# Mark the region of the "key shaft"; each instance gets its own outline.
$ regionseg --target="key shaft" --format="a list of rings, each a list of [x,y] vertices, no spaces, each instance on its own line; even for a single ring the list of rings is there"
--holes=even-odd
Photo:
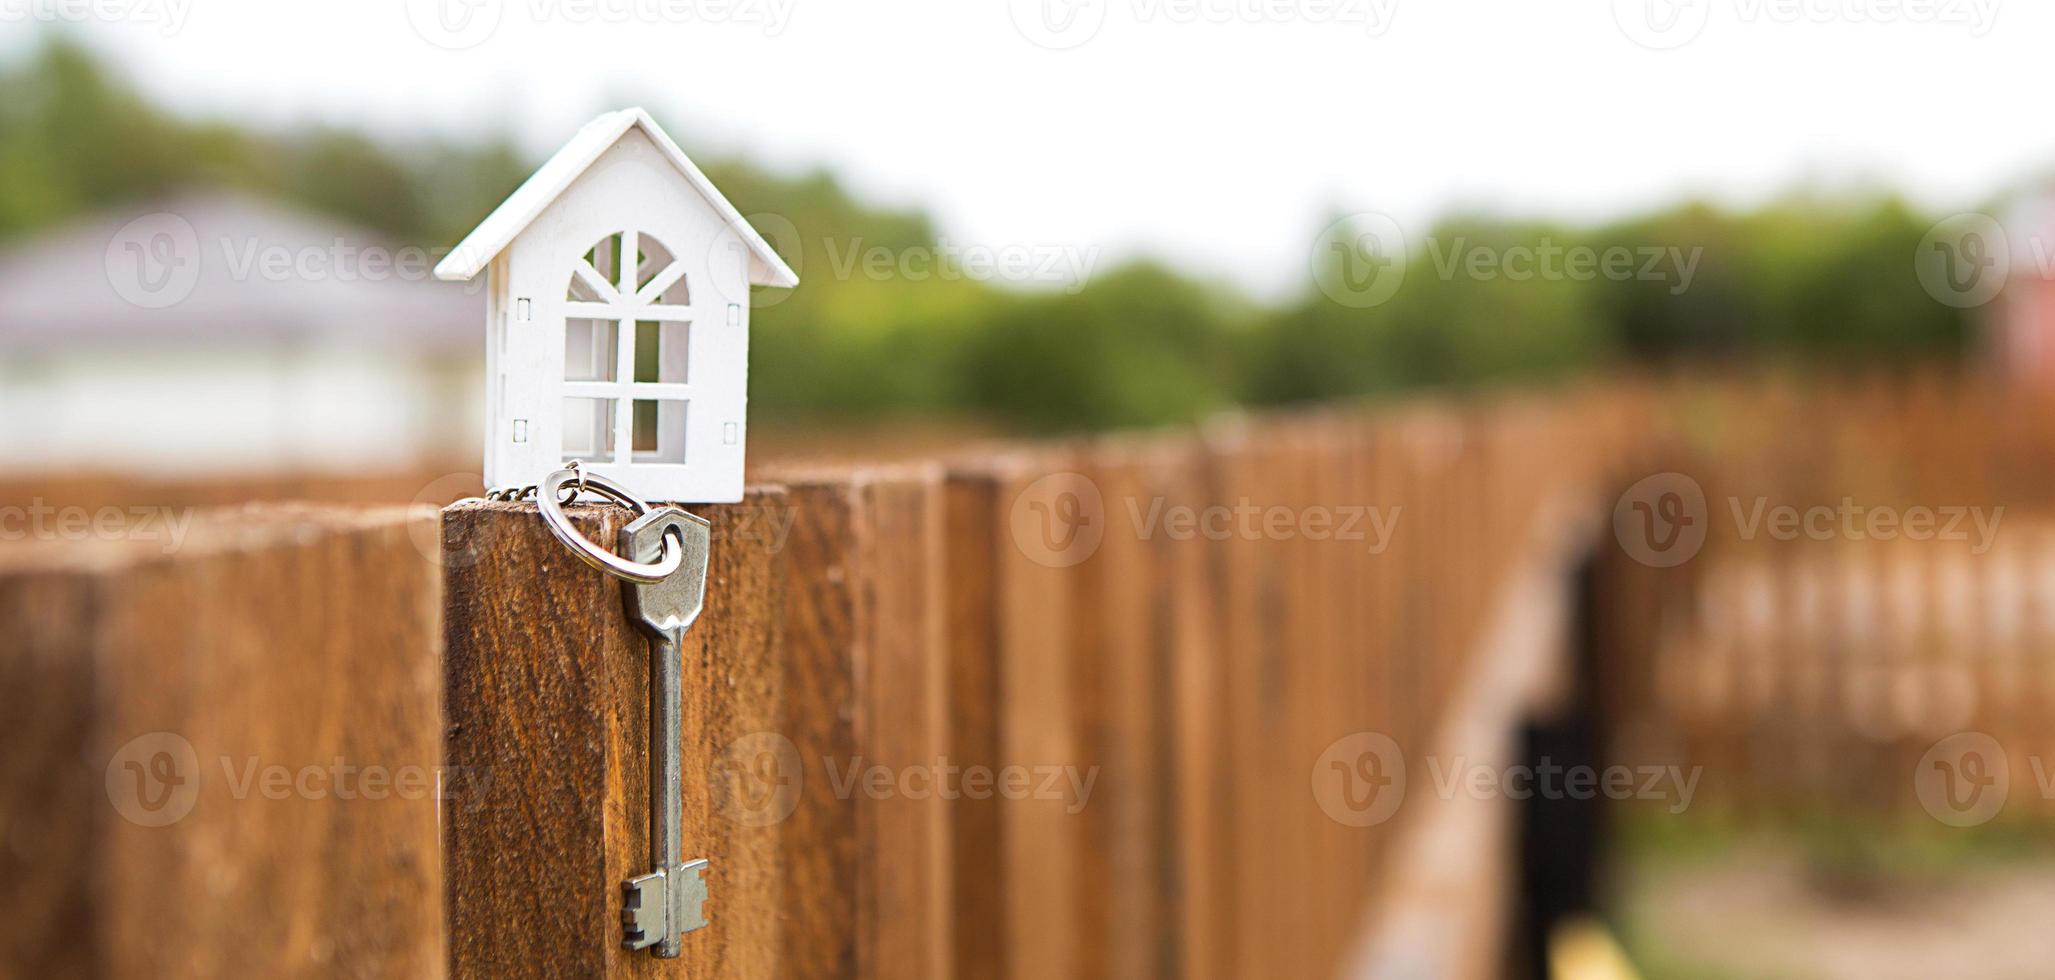
[[[651,647],[650,692],[653,700],[651,714],[652,740],[649,777],[653,802],[650,826],[652,864],[665,872],[669,923],[655,950],[658,957],[680,956],[684,897],[679,888],[683,874],[682,805],[682,640],[684,626],[654,633]]]
[[[659,583],[627,585],[624,589],[629,616],[649,637],[650,714],[649,718],[650,860],[654,870],[627,883],[629,905],[624,911],[625,942],[632,948],[654,947],[655,955],[666,958],[681,955],[680,934],[706,925],[701,906],[706,897],[705,861],[683,862],[682,799],[682,639],[702,610],[711,526],[704,519],[675,508],[661,508],[635,520],[621,531],[622,552],[639,561],[652,561],[660,554],[668,535],[685,554],[677,571]]]

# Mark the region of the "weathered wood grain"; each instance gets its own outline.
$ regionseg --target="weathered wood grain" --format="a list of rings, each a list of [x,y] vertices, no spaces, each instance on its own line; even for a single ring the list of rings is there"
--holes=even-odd
[[[755,489],[738,505],[694,508],[714,524],[706,610],[686,637],[684,804],[687,851],[710,860],[709,928],[685,936],[683,957],[668,961],[619,947],[620,882],[647,869],[647,644],[622,613],[620,585],[581,564],[550,536],[531,505],[465,503],[446,512],[446,539],[470,558],[452,567],[448,670],[451,759],[480,777],[444,827],[451,868],[452,972],[460,976],[943,977],[951,961],[948,805],[933,785],[948,749],[942,532],[946,515],[938,470],[918,468],[787,475],[785,485]],[[594,541],[610,540],[629,515],[618,507],[571,507],[573,521]]]
[[[850,573],[858,588],[859,758],[843,762],[842,772],[852,775],[862,763],[866,794],[860,806],[863,890],[859,976],[935,980],[950,976],[953,957],[951,818],[963,790],[956,762],[949,759],[949,664],[945,648],[946,567],[942,533],[946,516],[940,469],[918,467],[861,473],[855,484],[864,516]],[[876,798],[878,768],[895,778]]]
[[[1105,514],[1092,503],[1096,496],[1069,456],[1039,455],[1010,460],[1004,465],[994,502],[1001,516],[994,521],[999,685],[1005,697],[996,710],[1000,773],[1079,765],[1086,755],[1081,730],[1083,713],[1070,648],[1077,595],[1075,569],[1096,546],[1095,535],[1104,533]],[[1038,795],[1032,787],[1010,793],[996,786],[1004,849],[996,861],[1005,887],[1004,974],[1016,980],[1079,977],[1096,950],[1088,947],[1088,913],[1080,907],[1081,886],[1090,855],[1086,826],[1067,798]]]
[[[780,733],[792,698],[776,646],[782,591],[769,540],[736,533],[752,515],[782,507],[782,492],[760,490],[736,505],[704,509],[715,526],[704,613],[684,640],[684,821],[688,856],[709,858],[710,928],[688,935],[682,958],[668,962],[620,948],[622,881],[648,870],[648,643],[625,619],[619,582],[582,564],[549,534],[531,504],[460,502],[443,515],[449,578],[445,682],[449,722],[446,752],[459,781],[443,821],[449,898],[451,973],[460,976],[589,976],[616,975],[775,976],[789,958],[777,955],[783,925],[809,911],[786,900],[833,889],[785,894],[790,862],[775,819],[786,800],[781,769],[754,784],[759,754],[777,764]],[[619,507],[569,507],[573,523],[592,540],[611,542],[630,515]]]
[[[106,977],[323,976],[438,976],[444,961],[434,792],[440,741],[436,660],[442,603],[433,557],[414,542],[436,519],[429,508],[358,513],[283,507],[202,513],[174,551],[155,541],[104,539],[0,550],[0,711],[9,732],[0,749],[0,975]]]
[[[996,594],[1004,532],[998,502],[1001,478],[985,467],[951,467],[943,487],[943,562],[948,586],[944,597],[943,632],[949,756],[967,769],[996,770],[1002,751],[999,716],[1006,697],[998,664],[1000,641]],[[996,980],[1004,975],[1008,882],[997,870],[1006,851],[1001,802],[988,795],[960,797],[949,809],[948,836],[951,927],[950,974],[959,980]]]

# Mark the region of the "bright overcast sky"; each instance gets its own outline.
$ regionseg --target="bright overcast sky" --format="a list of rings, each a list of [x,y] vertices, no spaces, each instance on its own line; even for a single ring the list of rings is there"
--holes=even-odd
[[[80,32],[158,96],[181,108],[272,121],[314,118],[397,132],[512,127],[541,155],[611,99],[637,99],[658,108],[688,152],[743,150],[781,170],[827,164],[869,199],[926,206],[959,244],[1098,247],[1111,256],[1146,251],[1270,295],[1301,286],[1310,245],[1330,211],[1381,210],[1412,224],[1457,207],[1576,217],[1610,215],[1695,193],[1749,202],[1792,184],[1890,183],[1934,207],[1966,206],[2055,162],[2055,131],[2043,112],[2055,3],[2020,0],[1107,0],[90,0],[134,12],[123,21],[90,21]],[[26,38],[23,20],[89,0],[0,0],[0,29]]]

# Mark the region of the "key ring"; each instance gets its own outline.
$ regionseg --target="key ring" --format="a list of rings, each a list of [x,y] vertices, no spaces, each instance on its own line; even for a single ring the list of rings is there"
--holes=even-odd
[[[539,509],[552,534],[586,564],[622,579],[642,584],[657,584],[677,571],[684,557],[679,535],[675,530],[667,531],[663,539],[661,559],[653,563],[631,561],[597,546],[577,531],[564,513],[559,495],[574,479],[578,482],[570,496],[574,500],[579,490],[591,490],[619,505],[631,509],[638,517],[651,513],[651,506],[617,484],[598,475],[586,473],[574,461],[565,468],[552,473],[533,491]]]

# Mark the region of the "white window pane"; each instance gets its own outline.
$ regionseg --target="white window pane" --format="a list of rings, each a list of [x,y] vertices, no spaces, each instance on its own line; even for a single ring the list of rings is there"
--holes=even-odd
[[[618,359],[617,346],[619,327],[618,321],[601,319],[569,318],[565,327],[565,381],[616,381]]]
[[[635,400],[632,406],[633,418],[632,437],[634,462],[683,464],[686,460],[686,426],[687,400]]]
[[[563,399],[563,435],[562,454],[565,459],[611,461],[615,453],[614,427],[615,399],[568,397]]]
[[[690,323],[683,321],[638,321],[636,325],[635,382],[687,383]]]

